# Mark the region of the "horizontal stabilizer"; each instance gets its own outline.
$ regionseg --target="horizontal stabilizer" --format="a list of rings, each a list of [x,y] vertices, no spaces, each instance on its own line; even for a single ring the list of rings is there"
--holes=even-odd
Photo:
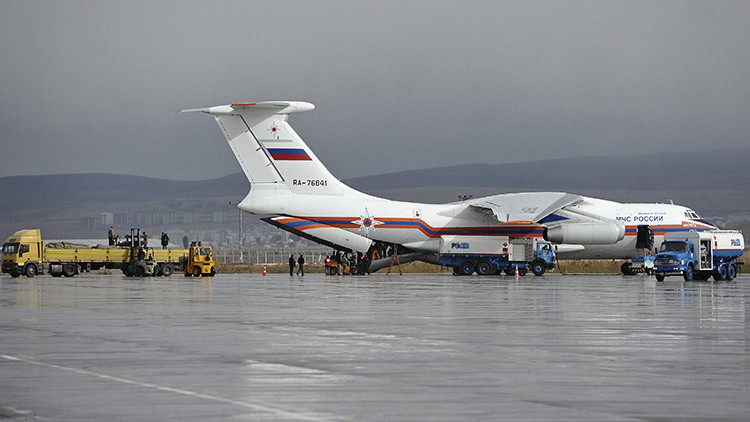
[[[265,101],[263,102],[252,102],[238,103],[202,108],[180,110],[180,112],[201,112],[214,115],[252,115],[256,114],[269,116],[296,113],[314,110],[315,106],[311,103],[298,101]]]

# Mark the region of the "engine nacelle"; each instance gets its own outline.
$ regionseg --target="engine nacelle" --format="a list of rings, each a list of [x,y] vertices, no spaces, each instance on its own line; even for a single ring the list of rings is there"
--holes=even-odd
[[[612,244],[624,238],[625,230],[625,225],[620,221],[616,221],[611,223],[571,223],[553,226],[546,229],[544,233],[544,239],[554,243],[575,244]]]

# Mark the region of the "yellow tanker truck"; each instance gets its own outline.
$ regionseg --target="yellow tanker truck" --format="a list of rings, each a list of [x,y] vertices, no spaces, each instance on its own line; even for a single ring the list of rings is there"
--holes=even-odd
[[[65,276],[72,277],[79,273],[102,269],[119,269],[127,276],[169,276],[178,270],[186,276],[215,276],[215,269],[212,248],[208,246],[192,246],[187,249],[157,249],[145,247],[142,243],[139,229],[131,229],[131,233],[124,242],[116,246],[104,246],[90,247],[83,245],[72,245],[60,242],[54,244],[43,241],[39,229],[24,229],[16,232],[8,238],[2,247],[2,272],[15,277],[22,275],[29,277],[47,273],[55,277]]]

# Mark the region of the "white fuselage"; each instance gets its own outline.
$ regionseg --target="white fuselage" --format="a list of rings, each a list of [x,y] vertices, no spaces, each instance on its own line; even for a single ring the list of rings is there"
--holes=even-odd
[[[500,223],[494,218],[473,212],[461,202],[442,204],[433,204],[395,201],[362,194],[347,196],[279,194],[280,192],[268,196],[250,195],[239,207],[245,211],[255,214],[280,214],[346,230],[374,241],[399,244],[415,250],[437,253],[441,235],[533,237],[541,238],[544,233],[544,225],[535,223]],[[664,233],[693,230],[709,230],[715,227],[688,217],[688,209],[682,206],[669,204],[623,203],[584,197],[584,201],[575,205],[574,209],[624,223],[625,235],[623,239],[611,244],[558,245],[558,254],[563,258],[586,259],[623,259],[631,257],[636,253],[636,235],[638,225],[649,225],[654,231],[654,243],[657,247],[663,240]]]

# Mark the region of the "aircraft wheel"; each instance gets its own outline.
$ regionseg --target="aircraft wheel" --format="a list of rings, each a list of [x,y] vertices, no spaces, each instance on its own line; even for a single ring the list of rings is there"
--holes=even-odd
[[[621,273],[624,275],[634,275],[634,274],[631,268],[631,264],[627,262],[626,262],[621,265]]]
[[[544,274],[546,270],[546,262],[545,262],[541,259],[537,259],[532,262],[532,271],[535,276],[540,276]]]
[[[474,264],[470,261],[466,261],[462,264],[461,265],[460,270],[460,274],[463,275],[472,275],[474,271]]]
[[[493,268],[491,264],[490,263],[486,261],[482,261],[477,264],[476,268],[476,272],[480,275],[489,275],[493,272]]]

